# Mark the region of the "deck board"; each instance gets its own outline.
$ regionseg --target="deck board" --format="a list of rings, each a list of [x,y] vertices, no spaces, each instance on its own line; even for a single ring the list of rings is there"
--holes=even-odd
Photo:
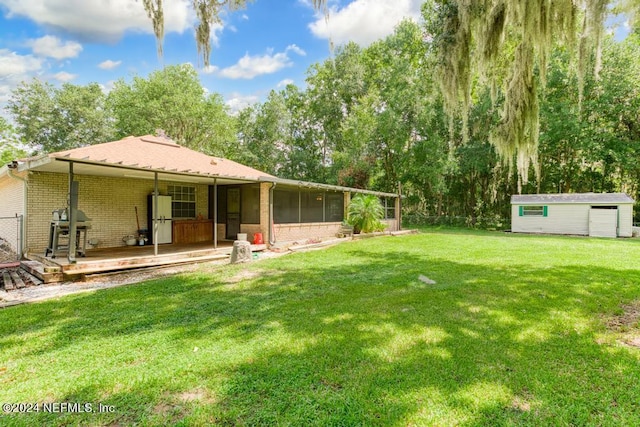
[[[88,249],[85,257],[76,257],[76,263],[70,263],[65,255],[54,258],[42,256],[43,251],[28,255],[31,260],[39,261],[50,266],[59,266],[64,276],[70,276],[157,266],[175,265],[189,263],[204,262],[228,258],[231,252],[233,241],[222,241],[214,248],[213,242],[208,242],[181,244],[167,244],[158,246],[158,256],[154,255],[154,245],[140,246],[125,246],[113,248],[104,248]],[[252,251],[266,250],[266,245],[252,245]]]

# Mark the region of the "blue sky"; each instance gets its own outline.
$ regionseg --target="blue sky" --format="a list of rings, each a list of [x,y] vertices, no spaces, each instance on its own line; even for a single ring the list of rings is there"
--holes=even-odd
[[[172,64],[191,63],[199,70],[202,84],[207,90],[222,94],[231,109],[235,110],[264,99],[270,90],[280,88],[290,82],[303,87],[308,66],[330,57],[329,39],[337,46],[351,40],[364,46],[391,33],[395,25],[404,18],[419,20],[421,0],[329,0],[329,22],[322,13],[314,10],[310,0],[255,0],[244,9],[223,16],[223,24],[216,29],[212,39],[213,48],[210,67],[205,69],[200,63],[193,35],[194,17],[187,0],[165,0],[165,33],[163,58],[158,57],[151,25],[142,7],[142,0],[0,0],[0,108],[4,108],[12,90],[21,82],[35,77],[59,85],[65,82],[82,85],[95,82],[108,91],[117,79],[123,78],[128,81],[134,76],[146,77],[150,72]]]

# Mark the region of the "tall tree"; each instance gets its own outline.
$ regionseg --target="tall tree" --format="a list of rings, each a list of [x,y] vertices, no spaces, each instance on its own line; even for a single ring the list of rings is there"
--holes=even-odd
[[[29,82],[23,82],[13,91],[7,107],[16,124],[16,129],[23,139],[37,151],[49,152],[62,150],[109,141],[113,136],[114,130],[110,115],[105,106],[105,96],[101,88],[97,83],[81,86],[65,83],[59,89],[50,84],[35,79]]]
[[[447,110],[452,117],[460,113],[465,122],[471,103],[471,89],[475,78],[479,75],[492,83],[495,89],[502,91],[500,121],[491,134],[490,140],[503,159],[510,164],[515,157],[519,174],[523,182],[527,182],[530,163],[537,165],[539,126],[539,86],[545,86],[549,53],[556,42],[564,42],[577,59],[580,95],[587,73],[591,68],[597,76],[601,61],[600,47],[607,8],[615,0],[526,0],[438,0],[425,3],[423,11],[432,45],[439,58],[438,75]],[[626,7],[637,8],[638,0],[631,0]]]
[[[214,155],[233,157],[236,141],[234,120],[229,114],[221,95],[215,93],[207,94],[201,84],[197,72],[190,64],[170,66],[150,74],[148,78],[136,77],[129,84],[122,79],[116,82],[115,86],[108,96],[108,103],[113,111],[118,136],[153,134],[159,129],[164,130],[166,134],[180,144],[199,151]]]

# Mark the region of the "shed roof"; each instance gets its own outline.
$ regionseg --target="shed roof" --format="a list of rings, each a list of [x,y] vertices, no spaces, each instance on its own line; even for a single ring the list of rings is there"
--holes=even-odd
[[[521,195],[511,195],[511,204],[515,205],[536,204],[625,204],[634,204],[634,199],[624,193],[563,193],[559,194],[543,194]]]

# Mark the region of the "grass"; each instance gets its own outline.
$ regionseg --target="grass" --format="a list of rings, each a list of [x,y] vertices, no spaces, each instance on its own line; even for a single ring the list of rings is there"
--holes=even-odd
[[[93,413],[43,413],[0,415],[0,425],[385,425],[640,425],[640,349],[623,343],[631,336],[640,335],[637,318],[623,328],[608,328],[611,319],[623,318],[625,309],[640,300],[640,241],[516,235],[469,231],[427,230],[417,235],[378,238],[346,243],[326,250],[301,253],[245,265],[216,268],[204,266],[196,272],[119,288],[0,310],[0,402],[91,402]],[[98,404],[111,405],[115,411],[98,413]],[[421,274],[437,282],[428,285],[417,279]]]

